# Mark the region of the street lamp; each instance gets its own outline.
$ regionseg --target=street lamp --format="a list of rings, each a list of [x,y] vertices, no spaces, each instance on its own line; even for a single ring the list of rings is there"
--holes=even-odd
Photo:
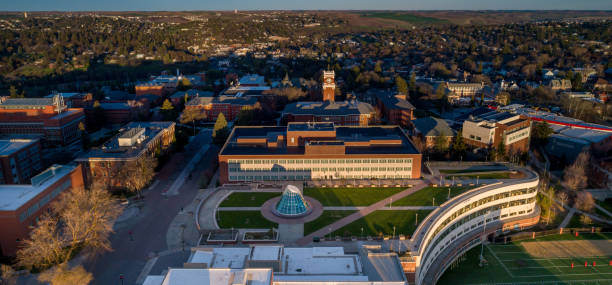
[[[361,227],[361,238],[363,241],[363,231],[364,231],[363,227]]]
[[[435,197],[432,197],[432,206],[435,206]]]
[[[419,225],[418,224],[418,213],[419,212],[415,213],[415,226]]]
[[[450,193],[451,189],[449,186],[448,191],[447,201],[448,200],[450,199]]]

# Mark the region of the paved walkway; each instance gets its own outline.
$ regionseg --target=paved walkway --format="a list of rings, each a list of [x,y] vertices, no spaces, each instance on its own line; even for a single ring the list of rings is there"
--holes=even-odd
[[[568,212],[564,219],[560,224],[558,228],[563,228],[567,227],[567,226],[571,220],[571,219],[575,213],[575,209],[573,208],[571,208]]]
[[[596,204],[594,204],[595,207],[610,217],[612,217],[612,213],[609,212],[609,211],[602,207]]]
[[[302,246],[309,245],[312,241],[313,237],[322,237],[329,234],[334,231],[339,229],[371,213],[384,207],[389,203],[389,199],[398,200],[403,198],[424,188],[428,185],[429,181],[422,181],[412,187],[393,195],[373,204],[362,209],[357,212],[339,220],[300,239],[296,243],[297,245]]]
[[[179,190],[185,182],[188,175],[194,170],[196,163],[200,162],[203,155],[209,150],[209,145],[205,143],[201,148],[193,157],[189,162],[184,168],[165,193],[166,196],[173,196],[179,194]]]

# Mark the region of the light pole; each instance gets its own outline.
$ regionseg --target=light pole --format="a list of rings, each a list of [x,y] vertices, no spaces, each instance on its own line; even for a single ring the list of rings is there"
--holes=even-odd
[[[435,206],[435,197],[432,197],[432,206]]]
[[[477,182],[476,180],[477,184],[476,182],[477,186],[479,183],[479,176],[477,176]]]
[[[392,248],[394,237],[395,239],[395,232],[396,228],[397,227],[393,226],[393,233],[391,243],[391,248]]]
[[[361,238],[363,241],[363,230],[364,230],[362,226],[361,228]]]
[[[393,207],[392,206],[392,198],[390,198],[390,201],[389,208]]]
[[[419,212],[415,213],[415,226],[419,225],[418,224],[418,213]]]
[[[448,200],[450,199],[450,195],[451,189],[449,186],[448,191],[447,201]]]
[[[186,226],[185,224],[182,224],[180,225],[181,229],[181,235],[182,251],[186,250],[184,248],[185,242],[184,237],[184,233]],[[233,233],[233,230],[232,231]]]

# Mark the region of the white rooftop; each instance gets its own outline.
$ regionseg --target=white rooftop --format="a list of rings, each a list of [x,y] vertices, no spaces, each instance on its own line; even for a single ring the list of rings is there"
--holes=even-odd
[[[245,265],[245,260],[250,254],[251,249],[247,247],[241,248],[237,247],[235,248],[214,248],[213,251],[214,255],[215,255],[213,263],[210,267],[215,268],[243,268]]]
[[[150,275],[148,276],[147,276],[142,285],[160,285],[163,283],[165,276],[163,275]]]
[[[252,85],[260,85],[260,86],[265,84],[265,81],[264,76],[262,76],[255,74],[250,74],[240,78],[239,83],[241,85],[249,84]]]
[[[308,275],[344,275],[359,274],[361,271],[359,257],[358,255],[345,255],[342,247],[316,247],[312,248],[284,248],[283,264],[286,264],[283,274]]]
[[[40,174],[32,178],[35,184],[19,185],[0,185],[0,211],[15,211],[47,189],[59,180],[67,175],[77,167],[77,165],[54,165]]]
[[[253,251],[250,259],[253,260],[279,260],[282,246],[257,246],[253,248]]]
[[[259,285],[268,285],[272,284],[272,269],[267,269],[252,268],[246,269],[212,268],[204,269],[180,269],[170,268],[161,285],[236,285],[240,284]]]

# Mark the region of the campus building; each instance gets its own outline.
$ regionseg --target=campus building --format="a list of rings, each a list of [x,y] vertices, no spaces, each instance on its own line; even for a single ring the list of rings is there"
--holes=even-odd
[[[459,257],[472,248],[478,245],[489,236],[494,236],[514,230],[521,230],[539,223],[540,211],[536,204],[536,199],[539,176],[534,172],[527,169],[521,169],[525,177],[519,180],[495,183],[470,190],[459,195],[446,202],[429,214],[418,227],[410,241],[411,245],[410,253],[402,262],[406,271],[410,284],[424,285],[435,284],[447,268]]]
[[[466,143],[476,148],[496,148],[503,144],[505,148],[506,153],[520,153],[527,152],[529,148],[531,125],[531,121],[525,116],[508,112],[498,112],[493,111],[475,116],[471,116],[463,122],[462,134]]]
[[[337,102],[333,101],[313,102],[296,102],[287,104],[282,114],[282,120],[285,122],[332,122],[336,125],[359,125],[366,126],[373,122],[375,118],[375,110],[370,104],[354,100],[352,101],[341,101]]]
[[[80,132],[78,126],[85,118],[83,109],[77,108],[69,108],[64,102],[63,97],[58,94],[51,98],[6,98],[4,97],[0,99],[0,134],[9,135],[19,135],[36,136],[41,137],[44,144],[57,145],[66,145],[74,142],[80,140]]]
[[[396,124],[405,127],[409,126],[411,123],[411,121],[415,119],[414,114],[415,107],[407,100],[406,95],[402,94],[397,94],[381,91],[383,92],[375,92],[376,97],[377,105],[381,112],[383,117],[391,124]]]
[[[0,184],[22,184],[29,183],[31,177],[42,170],[41,155],[41,146],[39,140],[35,139],[4,139],[0,141]]]
[[[359,180],[382,179],[406,179],[419,178],[421,174],[421,155],[401,128],[397,126],[362,126],[358,127],[336,126],[332,123],[290,123],[285,127],[235,127],[219,154],[220,172],[220,183],[260,181],[299,181],[353,179]]]
[[[323,101],[329,101],[334,102],[335,100],[335,91],[336,87],[335,80],[335,73],[332,69],[332,71],[324,71],[323,74],[323,83],[322,87],[323,91]]]
[[[93,102],[93,95],[90,93],[68,92],[63,92],[59,93],[57,92],[53,92],[44,98],[52,98],[57,95],[62,96],[64,101],[68,108],[83,108]]]
[[[198,109],[206,114],[206,120],[215,122],[220,113],[223,113],[227,121],[232,121],[236,119],[241,110],[245,108],[254,108],[258,98],[249,96],[247,97],[221,96],[217,97],[196,97],[191,100],[185,105],[185,109]]]
[[[444,119],[436,118],[430,116],[414,120],[413,123],[414,126],[413,135],[417,137],[422,137],[425,143],[425,148],[429,150],[434,149],[437,143],[442,143],[446,146],[450,146],[454,137],[456,133],[448,124]]]
[[[299,284],[322,285],[407,285],[399,259],[395,253],[384,252],[380,246],[370,245],[365,245],[360,248],[358,253],[345,253],[343,247],[313,247],[295,248],[285,247],[281,245],[263,245],[250,247],[193,248],[188,260],[182,268],[169,268],[165,275],[148,275],[142,285],[218,285],[222,284],[235,285],[239,284],[262,285],[295,285]]]
[[[72,189],[84,188],[81,166],[76,165],[54,165],[37,175],[31,178],[30,184],[20,185],[0,185],[0,256],[14,256],[21,241],[28,237],[30,230],[30,226],[33,226],[41,215],[47,211],[51,202],[55,200],[58,195],[63,192]]]
[[[445,82],[446,89],[449,94],[449,99],[464,97],[468,97],[477,96],[483,93],[484,87],[484,83],[478,83],[456,82]]]
[[[119,133],[104,143],[100,148],[92,149],[89,152],[75,160],[83,165],[83,170],[88,183],[92,183],[97,179],[103,179],[111,176],[110,174],[126,162],[135,161],[140,158],[147,155],[153,156],[157,150],[162,151],[169,147],[174,140],[175,126],[175,122],[131,122],[119,130]]]

